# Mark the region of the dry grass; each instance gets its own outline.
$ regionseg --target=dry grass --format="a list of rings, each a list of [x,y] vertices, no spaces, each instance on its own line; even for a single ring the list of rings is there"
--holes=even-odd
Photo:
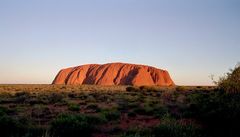
[[[126,87],[127,86],[107,86],[89,85],[57,85],[39,84],[3,84],[1,85],[0,86],[0,92],[7,92],[11,93],[22,92],[90,92],[94,91],[105,92],[114,92],[125,91]]]
[[[128,86],[110,86],[90,85],[59,85],[39,84],[0,84],[0,92],[16,93],[17,92],[124,92]],[[181,91],[189,91],[204,90],[208,91],[211,90],[215,88],[215,86],[185,86],[169,87],[149,86],[142,86],[140,87],[135,87],[133,88],[147,91],[176,91],[174,90]]]

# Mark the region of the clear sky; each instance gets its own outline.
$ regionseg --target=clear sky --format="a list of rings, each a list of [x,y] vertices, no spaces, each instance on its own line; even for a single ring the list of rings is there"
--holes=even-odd
[[[213,74],[217,77],[235,66],[240,60],[240,0],[0,0],[0,83],[51,83],[58,71],[62,68],[84,64],[97,63],[124,62],[151,65],[160,68],[168,70],[176,84],[183,85],[208,85],[213,84],[209,76]]]

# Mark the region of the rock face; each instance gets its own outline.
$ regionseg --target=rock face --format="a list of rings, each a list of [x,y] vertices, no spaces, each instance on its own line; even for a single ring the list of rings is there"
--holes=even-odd
[[[101,65],[97,64],[91,64],[74,67],[63,69],[58,73],[52,84],[56,84],[77,85],[87,84],[98,85],[128,85],[143,86],[141,85],[152,86],[154,85],[159,86],[171,86],[175,85],[167,71],[148,66],[142,65],[131,64],[121,63],[108,63],[110,64],[105,64]]]

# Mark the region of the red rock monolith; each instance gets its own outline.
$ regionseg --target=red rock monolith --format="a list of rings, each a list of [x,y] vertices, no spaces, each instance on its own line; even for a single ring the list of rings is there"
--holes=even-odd
[[[108,64],[102,64],[104,65],[94,64],[82,65],[80,66],[63,69],[58,73],[52,84],[56,84],[77,85],[89,84],[92,85],[129,85],[140,86],[144,85],[149,86],[171,86],[175,85],[168,72],[169,71],[158,69],[154,67],[143,65],[130,64],[122,63],[110,63]]]

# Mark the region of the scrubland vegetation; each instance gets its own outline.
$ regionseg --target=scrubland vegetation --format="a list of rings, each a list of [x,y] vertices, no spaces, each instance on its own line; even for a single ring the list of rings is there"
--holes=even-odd
[[[3,137],[239,137],[240,125],[240,96],[239,87],[240,83],[239,76],[239,65],[235,69],[228,73],[217,82],[218,86],[214,87],[187,87],[183,86],[173,87],[151,87],[143,86],[139,87],[125,86],[88,86],[44,85],[0,85],[0,136]]]

